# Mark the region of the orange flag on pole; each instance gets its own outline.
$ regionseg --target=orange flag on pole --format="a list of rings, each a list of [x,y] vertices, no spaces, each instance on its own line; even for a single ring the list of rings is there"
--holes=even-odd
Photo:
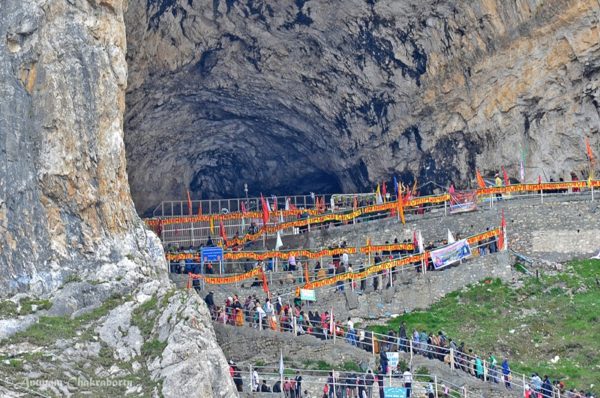
[[[192,203],[191,199],[190,192],[191,191],[187,190],[187,195],[188,207],[189,215],[191,216],[193,215],[192,210]]]
[[[397,192],[398,198],[397,203],[398,201],[397,207],[398,205],[398,213],[402,224],[405,224],[405,217],[403,207],[403,203],[404,199],[399,187]]]
[[[220,236],[222,239],[225,244],[227,242],[227,238],[225,228],[222,220],[220,220],[219,231]]]
[[[485,182],[482,177],[479,171],[477,169],[476,171],[476,175],[477,183],[480,189],[481,188],[485,188],[486,186]]]
[[[586,137],[585,143],[586,145],[586,151],[589,161],[592,162],[594,161],[594,156],[590,145],[589,138]]]
[[[266,276],[264,270],[261,269],[262,283],[262,287],[265,293],[268,294],[269,294],[269,288]]]
[[[510,183],[508,175],[504,167],[505,166],[501,166],[502,171],[503,173],[504,185],[506,186],[510,185]]]

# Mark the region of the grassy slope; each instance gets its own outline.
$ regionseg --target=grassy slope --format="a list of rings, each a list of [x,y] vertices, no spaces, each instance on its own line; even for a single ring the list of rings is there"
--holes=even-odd
[[[594,384],[593,390],[600,394],[600,313],[600,287],[595,280],[600,277],[600,260],[587,260],[570,263],[560,275],[550,276],[542,275],[539,279],[527,278],[523,287],[513,289],[499,280],[478,284],[448,295],[428,311],[416,312],[393,319],[385,326],[374,326],[376,330],[382,332],[392,329],[397,331],[402,320],[406,322],[408,330],[444,331],[458,342],[465,341],[467,348],[473,348],[476,353],[483,354],[494,352],[500,362],[505,355],[509,360],[514,371],[529,374],[533,371],[564,380],[568,387],[588,389]],[[559,361],[554,364],[549,361],[559,355]]]

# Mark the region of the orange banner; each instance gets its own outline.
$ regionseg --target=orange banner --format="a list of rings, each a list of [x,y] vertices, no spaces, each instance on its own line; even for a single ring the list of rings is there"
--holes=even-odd
[[[414,250],[414,245],[411,243],[404,243],[400,244],[380,245],[365,246],[358,249],[354,247],[330,249],[325,249],[317,251],[302,250],[282,251],[254,252],[245,251],[233,252],[225,252],[223,258],[226,260],[250,259],[260,261],[272,258],[276,258],[286,260],[292,255],[297,258],[301,257],[311,259],[315,259],[323,257],[330,257],[334,255],[340,255],[344,253],[351,254],[362,253],[366,254],[370,253],[386,251],[397,251],[401,250],[410,251]],[[176,261],[190,259],[200,261],[200,255],[196,253],[166,253],[166,257],[168,261]]]
[[[363,279],[372,274],[385,270],[411,264],[419,263],[429,257],[429,251],[421,254],[417,254],[402,258],[388,261],[372,266],[361,272],[346,273],[308,283],[303,287],[306,289],[313,289],[321,287],[333,285],[339,281],[345,281],[349,279]],[[494,236],[499,236],[501,229],[497,227],[496,229],[472,236],[467,239],[470,244],[479,242]]]
[[[319,215],[318,210],[312,209],[306,210],[298,209],[281,211],[284,216],[289,216],[307,213],[313,217],[271,225],[261,228],[256,234],[247,234],[241,237],[231,239],[225,244],[228,248],[256,240],[266,232],[271,234],[284,229],[301,227],[333,221],[342,222],[351,221],[362,215],[380,212],[390,211],[398,207],[398,203],[395,201],[382,204],[369,206],[346,213],[340,214],[329,214]],[[518,192],[528,192],[549,191],[563,189],[600,187],[600,180],[593,180],[589,185],[587,181],[562,182],[531,184],[521,184],[506,186],[481,188],[477,190],[477,195],[488,195]],[[158,232],[164,225],[185,223],[235,219],[243,217],[242,213],[230,213],[222,215],[205,215],[158,219],[146,219],[147,226],[154,228]],[[435,204],[450,201],[450,195],[446,193],[439,195],[414,198],[405,202],[402,207],[406,210],[411,207],[415,207],[425,204]],[[259,219],[262,214],[258,212],[245,213],[245,217]],[[278,217],[279,212],[270,212],[271,217]]]
[[[194,279],[203,279],[206,284],[214,284],[212,285],[221,284],[230,284],[238,282],[259,276],[262,272],[262,267],[257,267],[246,273],[230,276],[225,277],[213,276],[207,276],[199,274],[188,274],[188,277],[193,280]]]

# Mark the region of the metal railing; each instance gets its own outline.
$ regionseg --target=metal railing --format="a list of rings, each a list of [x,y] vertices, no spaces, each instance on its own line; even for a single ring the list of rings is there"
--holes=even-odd
[[[167,224],[162,227],[161,240],[165,246],[199,246],[204,245],[210,235],[215,244],[222,242],[219,236],[219,225],[213,225],[212,232],[208,222],[196,222],[192,223]],[[546,191],[527,191],[498,195],[478,195],[478,210],[492,209],[498,204],[517,200],[538,199],[540,203],[551,202],[567,198],[571,201],[579,201],[594,200],[594,189],[582,188],[575,192],[567,190],[558,192]],[[398,215],[388,210],[377,213],[363,214],[353,220],[346,222],[328,222],[318,225],[314,224],[298,228],[287,228],[280,231],[281,236],[297,235],[307,231],[326,229],[331,226],[352,225],[385,219],[394,218],[398,219]],[[413,222],[419,219],[440,218],[450,215],[450,202],[442,202],[433,204],[425,204],[417,207],[405,208],[405,216],[408,222]],[[223,220],[225,232],[229,239],[237,235],[243,236],[253,222],[257,227],[262,225],[262,220],[257,218],[247,218],[243,219]],[[282,220],[272,216],[268,225],[272,226],[285,222],[298,220],[298,216],[284,216]],[[352,211],[352,208],[338,207],[333,213],[339,214]],[[274,237],[275,233],[268,233],[263,239]],[[419,197],[422,198],[436,197],[437,195]],[[325,214],[332,214],[329,209]],[[389,200],[395,200],[394,196]],[[363,209],[364,205],[358,208]]]
[[[304,318],[304,311],[300,311],[296,308],[287,310],[290,314],[283,311],[279,314],[265,314],[259,311],[237,309],[237,315],[232,316],[232,323],[221,309],[218,313],[212,312],[214,322],[241,327],[247,325],[258,330],[267,330],[290,333],[295,336],[310,335],[335,344],[340,342],[351,345],[371,353],[373,357],[381,356],[388,352],[398,352],[409,357],[408,367],[411,368],[415,356],[419,355],[432,360],[437,360],[447,365],[452,372],[461,372],[472,376],[484,382],[488,382],[499,387],[502,383],[506,389],[526,391],[532,388],[524,374],[513,371],[508,365],[500,364],[494,360],[490,361],[476,355],[470,355],[454,344],[453,340],[444,335],[444,339],[437,345],[428,343],[420,340],[421,333],[413,333],[405,338],[388,333],[387,335],[364,329],[355,328],[351,329],[330,318],[332,314],[327,313],[329,317],[317,321]],[[552,392],[540,391],[540,397],[545,398],[560,398],[564,393],[554,386]],[[433,334],[427,334],[429,340]],[[387,369],[383,372],[388,375]]]
[[[293,388],[301,393],[294,395],[299,398],[305,396],[305,392],[310,391],[307,396],[314,396],[315,392],[324,393],[328,397],[362,397],[363,390],[369,396],[374,396],[371,392],[391,387],[407,387],[411,389],[411,396],[422,396],[431,391],[435,397],[443,397],[445,393],[449,396],[460,397],[480,397],[474,394],[468,394],[466,388],[449,381],[435,374],[411,374],[394,373],[384,374],[371,370],[363,371],[352,371],[336,369],[326,370],[317,370],[289,368],[284,365],[283,374],[277,367],[248,365],[234,373],[233,379],[241,380],[252,392],[259,392],[263,384],[267,386],[271,393],[289,396],[285,391]]]

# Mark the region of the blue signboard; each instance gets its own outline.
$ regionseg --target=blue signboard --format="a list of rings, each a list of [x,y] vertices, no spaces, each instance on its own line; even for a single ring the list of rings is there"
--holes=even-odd
[[[201,250],[201,255],[203,262],[210,261],[210,262],[217,261],[221,261],[223,258],[223,249],[220,247],[202,247]]]
[[[384,396],[387,398],[407,398],[407,392],[406,388],[400,387],[384,387]]]

